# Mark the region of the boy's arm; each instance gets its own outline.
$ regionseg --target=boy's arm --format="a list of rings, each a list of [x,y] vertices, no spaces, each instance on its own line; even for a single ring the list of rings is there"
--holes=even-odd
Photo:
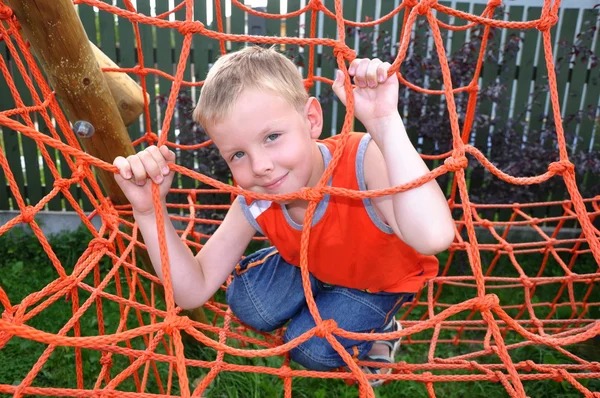
[[[404,184],[430,172],[409,140],[398,112],[398,96],[399,84],[395,74],[388,78],[390,64],[377,59],[354,59],[349,68],[349,74],[354,77],[353,95],[355,116],[363,123],[377,145],[369,145],[365,158],[365,178],[368,189],[381,189]],[[388,197],[379,198],[374,201],[377,210],[381,213],[397,235],[416,250],[424,254],[433,254],[444,250],[451,244],[454,237],[454,224],[445,197],[435,181],[430,181],[420,187]],[[346,106],[345,80],[344,75],[338,72],[331,88]]]
[[[232,205],[221,225],[195,257],[191,251],[180,238],[167,215],[166,206],[163,206],[164,224],[167,243],[172,283],[175,302],[184,309],[193,309],[201,306],[211,298],[231,273],[239,261],[251,239],[256,232],[246,219],[237,200]],[[154,212],[137,215],[134,210],[134,217],[144,238],[145,243],[154,268],[159,278],[164,281]]]
[[[454,223],[445,197],[436,181],[432,180],[419,187],[403,192],[373,199],[374,205],[394,231],[401,239],[422,254],[436,254],[446,249],[454,239]],[[410,141],[399,114],[370,126],[368,130],[374,138],[367,148],[364,167],[367,188],[371,190],[383,189],[404,184],[416,179],[428,173],[428,168]]]

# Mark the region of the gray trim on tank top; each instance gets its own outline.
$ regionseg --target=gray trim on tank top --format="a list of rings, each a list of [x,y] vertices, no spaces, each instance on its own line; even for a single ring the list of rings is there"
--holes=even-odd
[[[246,202],[245,198],[241,195],[238,196],[243,212],[246,218],[253,227],[260,233],[264,235],[264,233],[256,220],[251,213],[249,207]]]
[[[323,198],[319,203],[314,214],[311,227],[317,224],[321,219],[325,213],[329,202],[330,196],[329,194],[325,194]],[[317,143],[324,161],[324,169],[326,169],[328,165],[331,160],[332,156],[327,146],[321,143]],[[287,209],[285,205],[281,205],[284,216],[288,223],[291,227],[297,230],[302,230],[302,225],[297,223],[291,218]],[[328,186],[331,186],[332,182],[332,178],[331,176],[328,182]]]
[[[367,190],[364,172],[364,161],[366,150],[371,138],[370,134],[365,134],[361,140],[357,151],[355,167],[359,188],[362,192]],[[391,227],[384,222],[377,214],[373,206],[370,198],[363,198],[362,200],[365,208],[372,222],[383,232],[388,234],[392,234],[394,233]]]

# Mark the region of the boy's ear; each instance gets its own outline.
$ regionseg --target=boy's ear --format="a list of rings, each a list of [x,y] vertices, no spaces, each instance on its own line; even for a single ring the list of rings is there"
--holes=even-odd
[[[305,106],[305,117],[309,124],[311,138],[316,139],[320,137],[322,131],[323,125],[323,115],[321,106],[319,101],[314,97],[310,97],[307,102]]]

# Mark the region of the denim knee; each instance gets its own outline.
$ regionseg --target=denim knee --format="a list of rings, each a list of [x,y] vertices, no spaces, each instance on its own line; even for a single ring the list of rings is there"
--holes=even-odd
[[[253,289],[245,278],[239,277],[235,277],[230,284],[226,292],[226,299],[229,306],[234,315],[245,324],[259,331],[270,332],[280,328],[283,324],[272,319],[256,298],[254,294]]]
[[[340,367],[343,362],[338,352],[333,347],[326,338],[313,337],[289,351],[290,359],[310,370],[327,371]],[[290,337],[287,332],[284,336],[284,342],[286,343],[292,340],[291,335]]]
[[[271,247],[254,253],[242,260],[234,272],[234,278],[227,290],[227,301],[234,315],[244,323],[258,330],[268,332],[280,328],[306,305],[301,273],[299,268],[288,263],[279,255],[276,249]],[[316,285],[314,277],[310,276],[312,285]]]

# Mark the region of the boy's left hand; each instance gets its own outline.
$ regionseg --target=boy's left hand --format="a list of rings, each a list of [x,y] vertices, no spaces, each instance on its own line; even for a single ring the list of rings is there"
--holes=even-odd
[[[399,85],[398,80],[395,74],[388,78],[388,71],[391,65],[376,58],[371,60],[366,58],[361,59],[356,59],[349,65],[349,75],[354,77],[354,82],[356,86],[353,90],[354,96],[354,109],[355,115],[367,129],[368,131],[376,128],[381,122],[385,122],[389,117],[398,117],[398,97]],[[335,93],[345,106],[346,104],[346,95],[344,87],[344,76],[341,71],[337,71],[336,75],[332,88]]]

